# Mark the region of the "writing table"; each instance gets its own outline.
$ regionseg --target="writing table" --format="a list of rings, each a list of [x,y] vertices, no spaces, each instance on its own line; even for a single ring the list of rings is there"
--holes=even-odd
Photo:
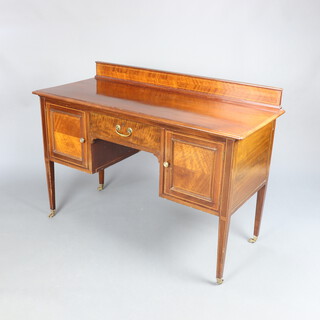
[[[230,221],[233,213],[256,192],[257,201],[253,237],[248,240],[252,243],[256,241],[259,234],[260,224],[267,185],[276,119],[285,112],[281,108],[282,89],[133,67],[97,62],[95,78],[33,92],[40,96],[45,162],[51,213],[50,218],[56,213],[55,194],[54,167],[55,162],[90,173],[99,173],[99,190],[103,190],[104,180],[104,169],[142,150],[153,153],[159,159],[160,169],[159,195],[170,200],[219,216],[218,244],[216,276],[218,285],[222,283]]]

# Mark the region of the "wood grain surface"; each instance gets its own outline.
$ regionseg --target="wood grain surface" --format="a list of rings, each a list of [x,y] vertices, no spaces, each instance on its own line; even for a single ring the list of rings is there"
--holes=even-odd
[[[133,121],[122,118],[103,115],[96,113],[91,113],[90,117],[91,139],[99,139],[106,140],[142,150],[144,150],[158,154],[160,153],[160,148],[161,128]],[[118,133],[126,135],[129,128],[132,130],[132,134],[128,137],[120,136],[116,131],[117,124],[121,127]]]
[[[56,104],[47,103],[46,107],[47,113],[46,113],[48,122],[49,152],[51,158],[56,158],[70,162],[83,167],[87,167],[87,147],[88,149],[87,141],[86,114],[82,111],[77,110],[70,108],[64,108]],[[83,143],[79,142],[81,137],[84,141]]]
[[[236,142],[235,146],[234,165],[232,169],[233,173],[232,186],[232,192],[231,196],[232,202],[232,212],[249,198],[267,181],[270,162],[270,156],[273,139],[274,122],[272,122],[248,137],[249,138]]]
[[[163,169],[164,180],[162,197],[168,195],[185,201],[186,203],[191,202],[208,208],[214,211],[219,211],[220,190],[222,173],[224,144],[219,142],[202,139],[192,137],[168,131],[166,131],[165,142],[165,152],[164,161],[168,163],[168,167]]]
[[[189,128],[199,132],[237,139],[242,139],[275,119],[285,112],[281,109],[257,105],[249,105],[242,102],[232,102],[223,100],[219,100],[215,97],[192,96],[188,93],[160,89],[146,90],[139,86],[134,86],[127,84],[124,87],[115,85],[110,93],[108,89],[104,92],[98,89],[102,82],[94,79],[89,79],[61,86],[35,91],[34,93],[47,98],[55,100],[59,99],[65,103],[76,104],[78,109],[88,109],[99,112],[109,112],[138,118],[143,117],[144,121],[148,121],[161,125],[170,125],[176,128],[179,127],[185,130]],[[111,81],[103,83],[104,88],[108,88]],[[127,89],[129,97],[124,96]],[[136,94],[136,98],[132,97]]]
[[[259,103],[267,104],[275,106],[280,106],[281,103],[282,89],[236,82],[224,80],[201,77],[162,71],[126,66],[113,64],[102,62],[96,62],[96,73],[97,77],[105,77],[137,82],[171,88],[193,91],[210,94]]]

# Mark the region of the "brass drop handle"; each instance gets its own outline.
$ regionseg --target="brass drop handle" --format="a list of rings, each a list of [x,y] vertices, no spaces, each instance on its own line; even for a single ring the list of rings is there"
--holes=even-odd
[[[166,168],[170,167],[169,166],[169,162],[165,161],[164,163],[163,161],[163,166]]]
[[[84,138],[80,138],[79,142],[80,140],[80,143],[84,143],[85,141],[85,139]]]
[[[115,130],[115,131],[119,136],[123,137],[127,137],[131,136],[132,132],[133,132],[132,128],[129,127],[127,130],[127,134],[122,134],[124,133],[118,132],[121,130],[121,126],[120,125],[116,125]]]

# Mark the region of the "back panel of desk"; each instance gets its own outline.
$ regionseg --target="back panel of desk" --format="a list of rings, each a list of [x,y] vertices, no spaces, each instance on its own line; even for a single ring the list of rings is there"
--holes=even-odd
[[[195,92],[223,97],[238,100],[264,104],[279,107],[281,103],[282,89],[224,80],[175,73],[120,65],[101,62],[96,62],[96,78],[109,78],[140,83],[147,85],[152,85],[174,89],[178,89]]]

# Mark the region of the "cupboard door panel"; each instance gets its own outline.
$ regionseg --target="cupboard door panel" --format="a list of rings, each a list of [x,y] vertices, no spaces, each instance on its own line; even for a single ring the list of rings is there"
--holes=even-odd
[[[81,117],[76,115],[71,115],[64,113],[51,109],[51,114],[53,125],[53,151],[56,153],[62,154],[81,161],[82,159],[82,147],[80,142],[81,130],[80,126],[81,124]]]
[[[218,210],[219,206],[221,183],[224,143],[220,142],[191,137],[167,131],[165,141],[165,155],[164,157],[167,167],[163,169],[164,180],[164,193],[171,196],[187,202],[192,202],[198,205],[207,207],[213,210]]]
[[[59,106],[58,105],[48,104],[47,109],[48,125],[50,149],[50,154],[52,158],[57,158],[83,167],[87,167],[87,139],[85,127],[85,113],[81,111]]]

